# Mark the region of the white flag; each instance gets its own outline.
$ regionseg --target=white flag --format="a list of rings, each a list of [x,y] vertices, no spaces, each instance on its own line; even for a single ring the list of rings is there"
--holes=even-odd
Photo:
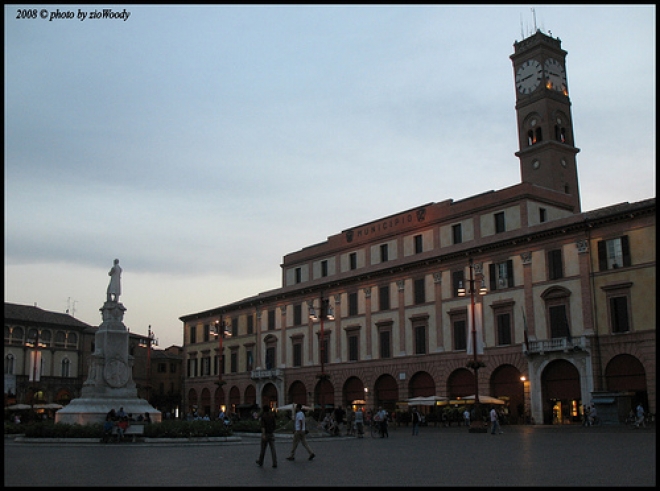
[[[32,350],[30,360],[31,362],[29,376],[29,381],[33,382],[34,381],[40,381],[42,355],[41,351]]]
[[[482,303],[475,303],[474,309],[475,313],[476,321],[477,354],[482,355],[484,352],[483,331],[482,322],[483,318],[482,313]],[[468,332],[467,355],[474,355],[473,345],[474,347],[472,336],[472,309],[470,305],[468,308]]]

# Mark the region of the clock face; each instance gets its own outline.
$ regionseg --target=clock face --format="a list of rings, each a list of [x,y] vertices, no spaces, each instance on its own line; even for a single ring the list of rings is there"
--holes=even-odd
[[[541,64],[537,60],[531,59],[523,63],[518,69],[516,73],[516,87],[521,94],[529,94],[535,90],[541,83],[543,72]]]
[[[566,85],[566,76],[565,69],[557,59],[550,58],[545,61],[544,72],[546,83],[546,88],[566,93],[567,88]]]

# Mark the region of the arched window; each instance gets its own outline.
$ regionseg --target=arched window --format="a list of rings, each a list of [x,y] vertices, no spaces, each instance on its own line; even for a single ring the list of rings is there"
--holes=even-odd
[[[58,331],[55,336],[55,346],[58,347],[64,347],[65,345],[66,338],[66,334],[62,331]]]
[[[52,341],[52,332],[49,330],[42,330],[40,334],[40,343],[46,347],[50,346]]]
[[[67,342],[69,346],[70,347],[75,348],[77,345],[78,341],[78,337],[76,333],[74,332],[70,332],[68,336],[68,340]]]
[[[13,328],[11,336],[12,338],[12,344],[21,344],[23,343],[24,331],[22,327],[18,326],[17,326]]]

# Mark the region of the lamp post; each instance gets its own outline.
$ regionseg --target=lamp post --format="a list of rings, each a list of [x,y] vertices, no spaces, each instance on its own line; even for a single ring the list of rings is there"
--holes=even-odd
[[[319,352],[321,369],[321,373],[317,376],[320,380],[320,399],[321,411],[320,416],[322,417],[325,412],[323,392],[323,383],[328,377],[324,370],[325,354],[324,324],[324,320],[334,320],[334,312],[332,308],[329,304],[329,299],[324,298],[323,294],[321,294],[319,311],[318,316],[312,302],[310,304],[309,318],[314,322],[320,320]]]
[[[474,370],[474,388],[475,392],[474,409],[474,417],[471,419],[470,432],[486,432],[487,430],[483,422],[481,411],[479,396],[478,371],[480,367],[485,367],[484,363],[478,360],[476,323],[475,306],[475,292],[483,296],[488,292],[482,279],[482,284],[478,292],[475,291],[474,267],[472,258],[470,256],[469,263],[470,277],[469,281],[471,304],[471,327],[472,343],[473,359],[468,361],[467,366]],[[467,292],[460,281],[458,292],[458,296],[465,296]]]
[[[222,319],[221,317],[220,320],[215,320],[215,334],[218,338],[219,342],[219,354],[218,377],[218,381],[216,382],[218,386],[223,386],[226,382],[222,380],[222,375],[224,366],[223,361],[223,341],[224,337],[231,337],[231,332]]]
[[[151,329],[151,325],[148,326],[147,345],[147,384],[146,386],[147,396],[146,400],[150,402],[151,397],[151,387],[152,389],[151,376],[152,372],[151,367],[151,349],[152,345],[158,346],[158,341],[155,337],[155,335]]]

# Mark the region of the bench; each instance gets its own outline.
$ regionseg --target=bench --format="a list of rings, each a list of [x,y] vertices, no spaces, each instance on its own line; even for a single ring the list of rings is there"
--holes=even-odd
[[[132,442],[136,442],[136,436],[144,434],[144,423],[136,422],[131,422],[126,430],[125,429],[124,436],[132,435]],[[112,431],[112,435],[118,437],[119,429],[115,424]]]

